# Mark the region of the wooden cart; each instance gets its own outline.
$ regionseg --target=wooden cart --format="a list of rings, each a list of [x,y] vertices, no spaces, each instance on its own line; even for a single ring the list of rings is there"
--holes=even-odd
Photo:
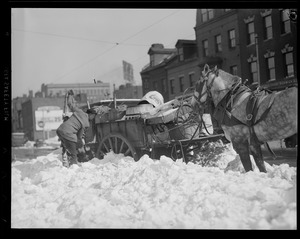
[[[173,100],[165,104],[162,109],[157,109],[152,115],[148,112],[133,115],[128,114],[128,110],[122,112],[112,108],[107,114],[97,114],[91,124],[88,135],[90,139],[85,141],[89,142],[93,138],[93,143],[89,143],[94,153],[95,157],[102,159],[104,155],[112,151],[117,154],[121,154],[132,157],[137,162],[143,154],[147,154],[154,159],[159,159],[161,155],[165,155],[175,160],[181,157],[187,163],[190,159],[201,147],[204,142],[211,141],[215,141],[225,136],[223,134],[213,135],[208,135],[204,136],[200,134],[198,116],[193,113],[188,100],[182,101]]]

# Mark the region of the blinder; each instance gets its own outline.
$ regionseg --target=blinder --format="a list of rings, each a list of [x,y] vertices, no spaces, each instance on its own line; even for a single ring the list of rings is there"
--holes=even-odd
[[[218,76],[218,70],[216,65],[214,68],[215,69],[209,69],[209,67],[207,64],[204,66],[204,70],[202,72],[202,76],[201,76],[199,81],[196,83],[195,92],[196,90],[199,94],[198,98],[195,94],[193,96],[198,104],[204,104],[200,100],[206,93],[208,96],[208,98],[212,98],[211,93],[210,91],[216,76]],[[215,75],[210,84],[208,85],[206,85],[206,90],[204,93],[202,93],[204,85],[205,84],[207,84],[208,80],[208,77],[210,73],[214,73]]]

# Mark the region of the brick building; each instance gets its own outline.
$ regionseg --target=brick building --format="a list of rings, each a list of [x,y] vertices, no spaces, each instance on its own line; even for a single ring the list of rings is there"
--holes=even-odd
[[[115,94],[117,99],[139,99],[143,97],[142,86],[138,85],[135,85],[128,83],[125,85],[120,85],[118,90],[115,90]]]
[[[150,57],[150,63],[142,69],[141,74],[143,85],[143,95],[150,91],[155,90],[159,92],[163,95],[165,102],[175,98],[175,97],[183,94],[186,89],[194,84],[199,75],[197,56],[197,46],[195,40],[178,40],[174,49],[165,49],[162,44],[153,44],[149,50],[148,53]]]
[[[197,53],[197,46],[195,40],[178,40],[175,46],[176,46],[177,53],[169,62],[165,68],[167,72],[167,76],[169,88],[169,100],[173,99],[184,94],[185,90],[190,87],[194,86],[195,82],[199,79],[199,71]]]
[[[267,88],[275,90],[280,90],[292,84],[297,84],[297,71],[296,67],[297,63],[297,28],[295,23],[289,19],[289,9],[197,9],[195,33],[198,47],[199,65],[201,68],[206,63],[212,66],[216,65],[220,68],[226,71],[239,76],[243,79],[248,79],[250,84],[255,82]]]
[[[169,98],[169,89],[167,77],[167,73],[165,69],[167,62],[171,60],[176,54],[176,48],[164,48],[163,44],[152,44],[148,52],[150,60],[149,64],[144,67],[140,73],[141,74],[143,91],[143,95],[150,91],[154,90],[160,92],[164,96],[164,100],[167,101]]]
[[[110,93],[110,83],[103,83],[100,81],[95,82],[97,83],[80,83],[58,84],[42,84],[41,89],[41,93],[42,93],[44,97],[63,97],[67,91],[71,89],[74,91],[75,95],[80,94],[86,94],[87,98],[87,100],[91,103],[97,102],[104,99],[108,99],[112,97]]]

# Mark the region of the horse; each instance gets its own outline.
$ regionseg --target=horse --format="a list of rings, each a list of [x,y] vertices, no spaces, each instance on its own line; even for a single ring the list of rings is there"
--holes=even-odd
[[[211,69],[206,63],[199,80],[196,83],[191,103],[192,108],[199,111],[201,115],[206,104],[211,100],[213,102],[214,110],[213,115],[224,132],[225,138],[232,143],[233,148],[239,156],[243,166],[246,172],[253,170],[250,158],[251,154],[260,172],[267,173],[261,149],[261,145],[269,141],[280,140],[297,133],[297,102],[298,90],[297,86],[292,86],[281,91],[277,92],[270,92],[259,87],[256,89],[251,89],[243,83],[240,77],[233,75],[215,67]]]

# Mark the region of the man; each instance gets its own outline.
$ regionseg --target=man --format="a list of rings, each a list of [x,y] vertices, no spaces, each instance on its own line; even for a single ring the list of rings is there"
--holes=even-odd
[[[57,134],[62,143],[63,147],[63,165],[67,167],[71,166],[73,164],[78,164],[77,153],[77,148],[81,148],[85,145],[84,136],[84,132],[89,126],[89,119],[88,114],[84,112],[84,111],[77,107],[75,99],[73,97],[73,91],[69,91],[68,94],[67,106],[73,114],[70,117],[70,118],[63,122],[56,131]],[[64,151],[68,152],[67,153],[67,158],[65,161],[64,155]]]

